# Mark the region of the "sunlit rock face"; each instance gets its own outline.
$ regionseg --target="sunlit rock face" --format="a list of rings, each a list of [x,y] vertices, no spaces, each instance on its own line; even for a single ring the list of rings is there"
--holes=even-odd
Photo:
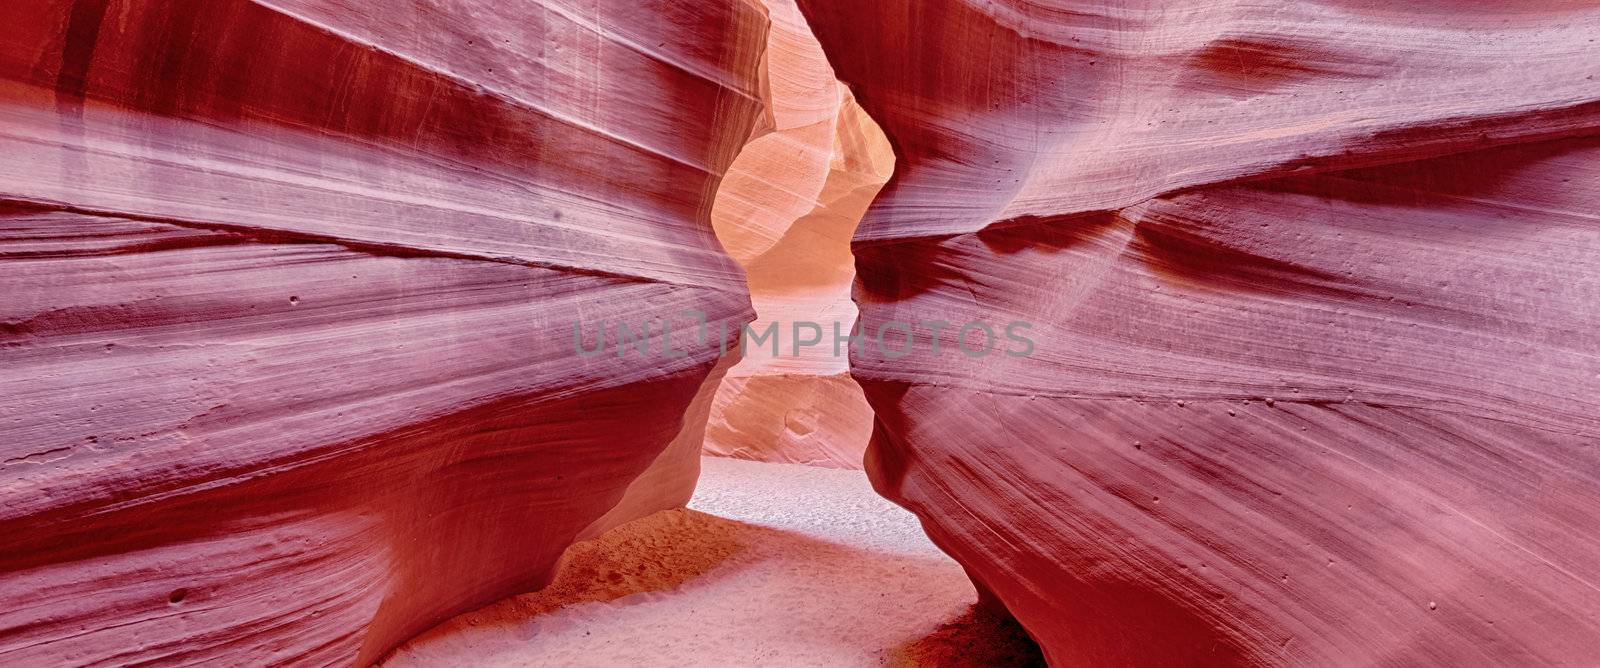
[[[609,0],[585,3],[98,0],[79,2],[16,0],[0,11],[0,397],[0,657],[15,665],[183,662],[346,664],[366,662],[437,621],[546,582],[555,559],[573,539],[689,498],[711,389],[731,359],[674,331],[687,357],[573,354],[573,324],[592,338],[619,319],[669,318],[688,308],[740,324],[753,316],[739,267],[721,250],[709,220],[713,193],[761,115],[759,67],[768,22],[762,7],[742,1]]]
[[[764,114],[756,137],[740,152],[718,192],[712,217],[718,237],[731,255],[746,269],[751,297],[758,314],[743,360],[729,372],[713,403],[705,441],[706,453],[750,459],[860,469],[871,426],[871,412],[860,390],[848,375],[847,342],[834,346],[834,333],[849,336],[857,316],[849,291],[855,275],[849,241],[862,215],[891,173],[894,157],[884,135],[838,82],[821,49],[792,0],[766,0],[772,23],[762,67]]]
[[[836,71],[896,147],[895,175],[856,231],[861,317],[869,331],[890,321],[1029,322],[1030,356],[962,355],[949,329],[936,356],[930,327],[918,327],[915,354],[894,359],[871,347],[855,353],[852,369],[878,416],[867,466],[880,490],[918,513],[932,536],[1063,665],[1295,664],[1584,665],[1600,652],[1600,540],[1591,528],[1600,504],[1600,269],[1600,148],[1599,11],[1578,2],[1050,2],[930,0],[801,0],[800,4]]]

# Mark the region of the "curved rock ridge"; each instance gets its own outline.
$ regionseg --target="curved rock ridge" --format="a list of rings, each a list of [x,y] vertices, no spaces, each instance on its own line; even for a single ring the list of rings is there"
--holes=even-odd
[[[718,193],[712,216],[719,239],[745,270],[758,319],[750,327],[755,336],[713,401],[705,451],[714,455],[860,469],[870,427],[870,408],[847,372],[846,348],[834,346],[833,332],[849,333],[858,315],[849,293],[855,273],[849,242],[859,220],[890,174],[894,157],[882,133],[836,79],[823,53],[792,0],[766,0],[772,23],[762,67],[764,120],[757,137],[741,149]]]
[[[800,4],[836,71],[896,147],[896,173],[856,232],[860,318],[870,332],[891,321],[1029,322],[1032,355],[967,357],[955,333],[916,327],[913,354],[893,359],[870,346],[852,354],[852,370],[878,417],[867,465],[879,490],[919,514],[931,536],[1031,632],[1053,664],[1183,665],[1587,665],[1600,651],[1600,544],[1588,525],[1600,506],[1600,274],[1593,259],[1600,253],[1599,11],[1587,3],[1096,2],[800,0]],[[981,349],[981,329],[963,339]]]
[[[231,663],[363,664],[444,618],[541,585],[571,541],[690,497],[710,394],[733,359],[680,328],[671,335],[686,357],[574,353],[573,330],[614,348],[614,322],[672,318],[687,308],[739,323],[753,317],[740,269],[719,247],[710,224],[711,196],[761,113],[758,67],[768,21],[761,6],[737,0],[496,3],[434,0],[376,6],[314,0],[87,0],[69,3],[22,0],[0,6],[0,13],[0,281],[0,499],[0,657],[18,664]]]

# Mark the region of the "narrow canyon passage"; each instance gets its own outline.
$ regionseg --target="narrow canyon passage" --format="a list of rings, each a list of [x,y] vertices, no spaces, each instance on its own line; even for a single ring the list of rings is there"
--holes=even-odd
[[[709,665],[714,666],[1042,666],[1038,648],[1009,617],[977,606],[977,592],[963,569],[929,540],[914,515],[875,493],[862,467],[873,414],[848,370],[848,344],[834,339],[851,333],[858,315],[850,294],[856,271],[849,244],[858,222],[893,171],[894,155],[883,133],[836,77],[798,10],[791,0],[765,0],[772,21],[761,65],[763,114],[718,189],[710,217],[722,247],[744,268],[756,316],[740,360],[723,378],[710,405],[697,490],[687,509],[661,511],[570,547],[551,586],[459,616],[404,645],[381,663],[387,668],[446,665],[523,666]]]

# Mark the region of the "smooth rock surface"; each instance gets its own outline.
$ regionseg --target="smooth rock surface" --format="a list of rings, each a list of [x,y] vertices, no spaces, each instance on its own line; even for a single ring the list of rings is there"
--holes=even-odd
[[[758,374],[739,376],[728,374],[719,388],[705,430],[705,453],[751,460],[806,464],[835,468],[860,469],[874,418],[859,386],[846,374],[820,376],[808,374]]]
[[[1600,134],[1600,11],[1582,2],[1024,2],[1016,0],[800,0],[837,73],[896,146],[896,173],[856,232],[861,318],[871,332],[887,321],[1030,322],[1031,356],[964,355],[951,328],[934,355],[932,327],[917,327],[915,353],[896,360],[867,347],[851,361],[878,419],[867,465],[878,488],[920,515],[931,536],[1022,622],[1056,665],[1588,665],[1600,652],[1600,546],[1591,521],[1600,508],[1600,270],[1600,147],[1590,135]]]

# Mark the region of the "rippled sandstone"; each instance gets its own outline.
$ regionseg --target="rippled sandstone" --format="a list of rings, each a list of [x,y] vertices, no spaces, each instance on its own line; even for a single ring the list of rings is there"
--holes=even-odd
[[[1593,204],[1600,192],[1600,82],[1594,81],[1600,11],[1578,2],[1047,2],[943,0],[799,0],[834,69],[895,145],[896,171],[855,234],[861,318],[869,328],[888,321],[1032,321],[1037,350],[1028,358],[926,354],[891,359],[871,347],[852,356],[852,370],[878,417],[867,466],[880,490],[918,513],[932,536],[1063,665],[1278,664],[1585,665],[1600,651],[1600,544],[1590,527],[1599,505],[1600,369],[1600,233]]]
[[[447,617],[544,584],[565,546],[623,520],[684,503],[692,490],[709,396],[726,365],[714,346],[694,346],[684,359],[573,355],[572,324],[672,316],[688,308],[740,323],[752,316],[741,273],[714,239],[709,212],[718,183],[762,113],[756,76],[768,19],[750,2],[497,3],[425,1],[377,8],[316,0],[180,2],[174,0],[20,1],[0,6],[0,291],[0,426],[0,657],[19,664],[178,662],[361,664]]]

